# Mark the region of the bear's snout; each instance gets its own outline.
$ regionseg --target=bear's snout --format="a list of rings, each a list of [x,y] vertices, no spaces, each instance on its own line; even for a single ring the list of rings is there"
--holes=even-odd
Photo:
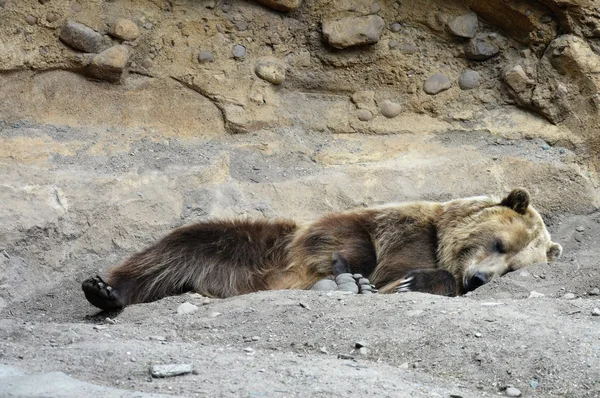
[[[489,281],[489,275],[483,272],[477,272],[468,279],[467,280],[465,284],[465,291],[468,292],[474,290],[479,287],[485,284]]]

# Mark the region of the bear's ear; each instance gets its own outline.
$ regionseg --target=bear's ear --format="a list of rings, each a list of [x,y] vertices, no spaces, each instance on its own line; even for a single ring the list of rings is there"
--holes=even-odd
[[[562,248],[560,244],[556,243],[553,242],[547,250],[546,254],[547,256],[547,260],[550,262],[554,261],[560,257],[562,253]]]
[[[530,195],[528,191],[522,188],[518,188],[509,193],[509,195],[501,201],[500,205],[508,207],[520,214],[525,214],[530,202]]]

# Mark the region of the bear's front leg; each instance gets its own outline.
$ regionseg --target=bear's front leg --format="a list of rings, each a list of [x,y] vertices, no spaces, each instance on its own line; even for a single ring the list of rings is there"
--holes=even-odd
[[[448,271],[440,269],[419,269],[408,272],[401,280],[390,283],[380,290],[381,293],[420,292],[453,297],[458,294],[458,287],[455,277]]]
[[[359,274],[352,274],[350,266],[345,258],[338,252],[334,252],[332,255],[332,260],[333,278],[326,278],[319,281],[313,286],[311,290],[330,291],[347,291],[360,294],[371,294],[377,292],[374,285],[372,285],[368,279]]]

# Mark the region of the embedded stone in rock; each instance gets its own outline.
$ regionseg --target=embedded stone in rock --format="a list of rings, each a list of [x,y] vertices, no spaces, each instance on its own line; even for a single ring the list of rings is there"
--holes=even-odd
[[[276,85],[282,84],[285,79],[285,75],[286,71],[284,66],[276,62],[270,61],[262,61],[257,64],[255,71],[256,75],[262,79]]]
[[[25,19],[26,23],[32,26],[36,24],[37,22],[37,18],[31,15],[28,15]]]
[[[399,115],[402,109],[400,104],[393,102],[389,100],[384,100],[380,105],[380,111],[382,115],[388,118],[393,118]]]
[[[126,46],[120,45],[116,45],[95,56],[87,68],[88,75],[95,78],[111,82],[117,82],[120,80],[129,60],[129,52]]]
[[[361,17],[349,17],[333,21],[324,22],[322,28],[323,35],[328,44],[337,49],[343,49],[351,47],[377,43],[382,33],[385,23],[382,17],[375,15],[370,15]]]
[[[138,38],[140,34],[139,29],[135,23],[127,19],[119,18],[114,22],[110,28],[109,33],[112,36],[125,41],[132,41]]]
[[[515,93],[519,94],[528,91],[526,90],[532,91],[531,90],[535,84],[533,80],[528,77],[521,65],[516,65],[504,72],[504,79],[507,84]]]
[[[242,45],[237,44],[233,46],[232,52],[233,56],[237,59],[241,59],[241,58],[245,57],[246,53],[246,48]]]
[[[46,15],[46,18],[47,22],[52,23],[58,20],[61,17],[56,13],[52,12],[48,12]]]
[[[459,87],[463,90],[468,90],[473,89],[479,86],[480,80],[480,75],[477,71],[466,69],[461,74],[458,81]]]
[[[283,11],[292,11],[300,7],[303,0],[255,0],[258,2],[266,6],[276,10]]]
[[[198,56],[198,61],[201,63],[214,62],[215,60],[215,58],[211,51],[200,51],[200,52]]]
[[[356,112],[356,117],[361,121],[368,121],[372,119],[372,114],[369,110],[365,109],[358,109]]]
[[[424,92],[430,95],[434,95],[440,92],[448,89],[451,87],[451,83],[449,79],[444,74],[436,73],[427,79],[424,83],[423,88]]]
[[[96,53],[100,51],[103,37],[102,35],[91,28],[80,23],[68,20],[61,30],[59,38],[63,42],[73,48],[85,52],[92,53]]]
[[[459,37],[468,38],[472,38],[475,36],[478,26],[478,19],[476,13],[469,13],[464,15],[458,16],[448,23],[448,27],[453,34]]]
[[[468,59],[479,61],[486,60],[495,56],[499,54],[500,50],[498,46],[494,41],[489,35],[482,34],[478,34],[465,45],[465,53]]]

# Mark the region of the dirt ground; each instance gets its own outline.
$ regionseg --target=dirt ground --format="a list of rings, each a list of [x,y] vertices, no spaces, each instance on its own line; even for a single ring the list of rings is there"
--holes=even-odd
[[[594,0],[317,1],[55,0],[0,0],[0,397],[157,396],[240,397],[374,396],[455,397],[512,396],[537,397],[600,397],[600,247],[599,139],[600,119],[600,12]],[[486,194],[499,196],[524,186],[565,254],[556,264],[539,264],[507,275],[463,297],[449,298],[414,293],[364,296],[307,291],[262,292],[221,300],[189,294],[125,308],[121,313],[100,313],[85,301],[79,284],[87,277],[104,271],[178,226],[213,217],[284,217],[306,222],[332,211],[410,200],[441,200]],[[324,23],[338,22],[345,44],[361,36],[354,31],[367,21],[374,21],[369,45],[335,50],[322,33]],[[80,50],[60,36],[68,22],[82,23],[85,41],[96,41],[94,50]],[[149,368],[156,364],[191,364],[193,373],[169,378],[152,378]],[[459,37],[450,25],[466,30],[474,12],[476,38]],[[177,307],[186,301],[199,307],[193,314],[177,314]],[[298,4],[286,14],[268,7],[280,2]],[[129,27],[128,38],[114,36],[117,21]],[[466,88],[462,79],[467,71],[472,80]]]

